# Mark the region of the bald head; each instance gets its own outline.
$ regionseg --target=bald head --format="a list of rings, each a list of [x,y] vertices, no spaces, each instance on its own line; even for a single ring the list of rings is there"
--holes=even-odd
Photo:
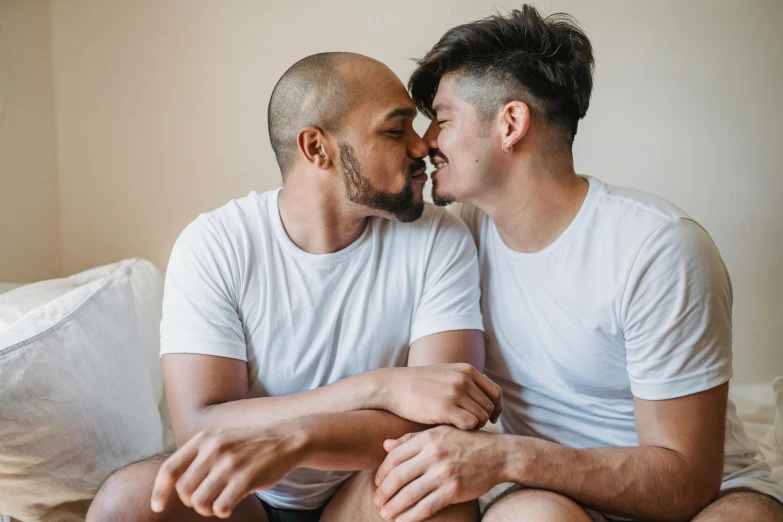
[[[359,103],[361,87],[357,79],[361,78],[360,70],[370,67],[385,67],[379,62],[359,54],[338,52],[311,55],[297,62],[286,71],[275,86],[268,106],[268,122],[270,139],[283,177],[294,166],[297,154],[297,136],[304,127],[312,126],[339,136],[346,115]]]

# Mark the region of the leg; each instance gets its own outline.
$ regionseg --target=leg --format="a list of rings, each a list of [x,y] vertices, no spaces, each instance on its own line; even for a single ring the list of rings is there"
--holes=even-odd
[[[533,489],[517,489],[503,496],[489,506],[483,518],[483,522],[597,522],[601,520],[606,521],[599,515],[590,515],[576,503],[566,497],[552,492]]]
[[[160,514],[154,513],[150,507],[150,500],[155,478],[160,467],[169,455],[160,455],[128,466],[114,473],[102,486],[92,503],[88,512],[86,522],[162,522],[166,521],[187,522],[196,522],[216,519],[202,517],[182,503],[175,494],[164,512]],[[268,522],[265,512],[260,500],[252,496],[243,500],[234,511],[228,520],[232,522]]]
[[[376,490],[374,482],[375,471],[362,471],[354,474],[340,489],[328,504],[321,518],[321,522],[339,522],[349,520],[368,522],[384,522],[379,509],[372,500]],[[451,506],[444,509],[428,520],[432,522],[477,522],[479,518],[477,501]]]
[[[749,490],[733,490],[724,494],[708,506],[694,518],[692,522],[732,522],[737,521],[772,522],[783,522],[783,506],[775,500],[763,494]]]

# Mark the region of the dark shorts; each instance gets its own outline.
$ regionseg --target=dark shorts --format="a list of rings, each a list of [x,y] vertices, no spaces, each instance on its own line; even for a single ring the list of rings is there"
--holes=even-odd
[[[325,508],[325,505],[315,510],[292,510],[276,508],[270,506],[265,502],[259,498],[270,522],[319,522],[321,516]]]

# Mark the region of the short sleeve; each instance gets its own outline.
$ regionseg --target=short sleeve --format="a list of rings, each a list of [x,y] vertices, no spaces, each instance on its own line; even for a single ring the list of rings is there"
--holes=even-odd
[[[173,248],[166,273],[161,326],[161,355],[176,353],[202,354],[220,356],[247,361],[247,354],[243,328],[238,314],[234,278],[239,272],[236,260],[231,257],[223,246],[218,232],[206,215],[202,215],[181,233]]]
[[[628,372],[633,396],[648,400],[660,400],[680,397],[707,390],[727,382],[732,374],[732,288],[727,270],[713,241],[703,228],[690,219],[680,218],[662,224],[649,236],[640,250],[630,271],[621,308],[626,347]]]
[[[478,261],[475,244],[467,227],[458,217],[449,212],[440,211],[440,218],[435,223],[424,276],[423,294],[415,311],[411,332],[411,344],[417,339],[430,335],[447,331],[462,330],[484,330],[480,308],[480,295]]]

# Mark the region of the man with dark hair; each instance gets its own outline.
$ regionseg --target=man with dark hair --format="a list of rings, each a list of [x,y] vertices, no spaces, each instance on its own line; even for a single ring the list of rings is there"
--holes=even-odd
[[[543,16],[527,6],[506,16],[494,16],[449,30],[420,62],[408,83],[413,100],[433,120],[425,136],[435,168],[433,198],[436,203],[463,202],[458,211],[473,233],[478,248],[487,357],[486,372],[505,392],[499,435],[439,427],[384,443],[389,454],[378,472],[376,501],[385,516],[400,522],[418,522],[450,503],[475,499],[500,483],[512,483],[486,511],[483,521],[593,521],[616,517],[636,520],[783,521],[783,491],[769,477],[769,467],[756,461],[734,407],[726,399],[732,370],[732,287],[720,254],[707,232],[681,210],[658,197],[609,185],[574,172],[572,144],[580,120],[587,112],[592,88],[593,56],[589,39],[568,15]]]
[[[423,202],[427,145],[411,126],[417,109],[399,79],[380,62],[350,53],[328,53],[305,58],[289,69],[275,87],[269,105],[269,132],[284,180],[282,189],[248,195],[194,220],[177,239],[167,268],[161,329],[161,353],[168,402],[179,451],[120,469],[103,485],[88,513],[88,522],[164,520],[188,522],[216,516],[238,522],[380,521],[379,509],[373,504],[373,471],[384,460],[383,439],[444,422],[464,430],[479,427],[500,414],[500,388],[481,374],[484,358],[476,250],[467,227],[454,215]],[[477,521],[476,501],[445,507],[431,521]]]

